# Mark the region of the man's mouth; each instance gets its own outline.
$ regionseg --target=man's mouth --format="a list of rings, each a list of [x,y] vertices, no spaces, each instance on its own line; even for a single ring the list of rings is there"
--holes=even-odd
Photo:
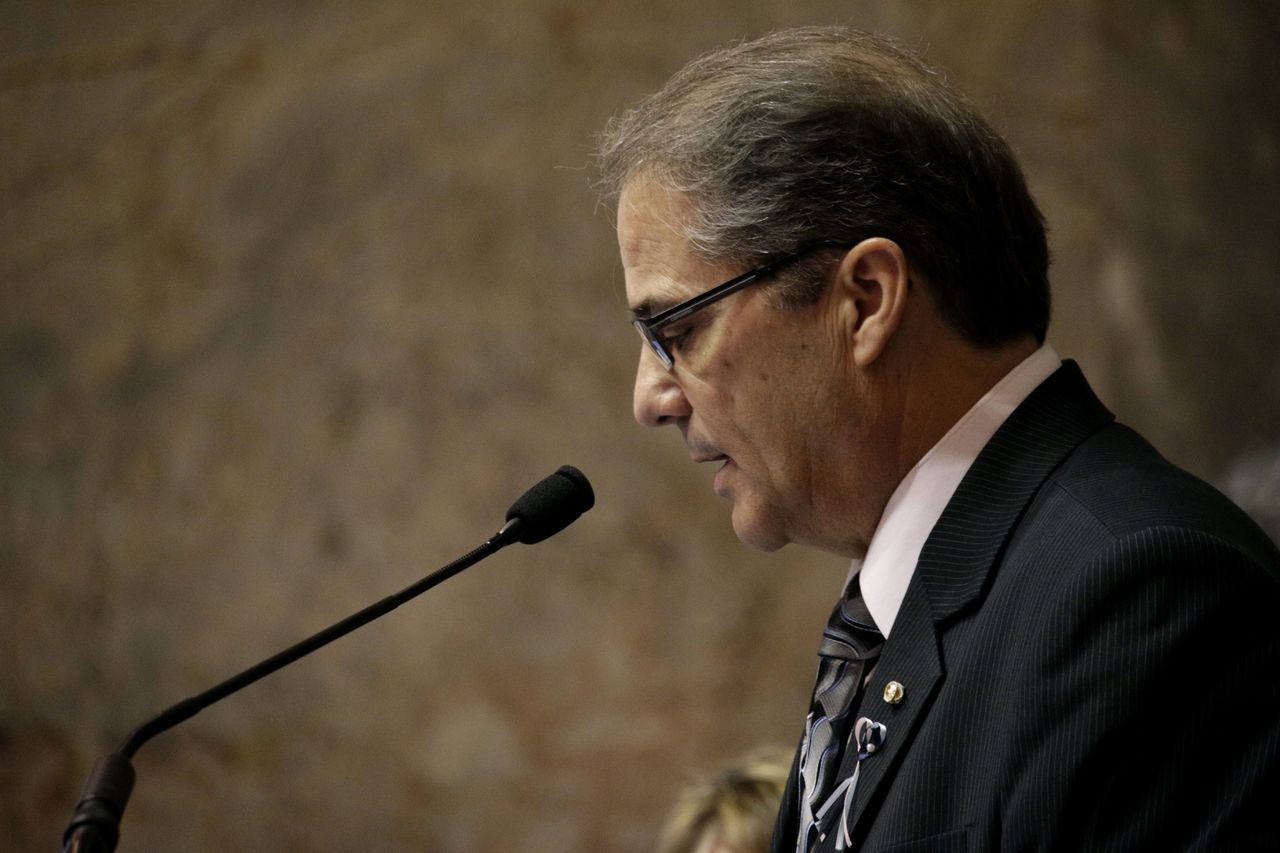
[[[726,472],[732,465],[733,459],[713,446],[699,443],[689,445],[690,459],[697,464],[708,463],[722,463],[716,472],[712,485],[714,493],[721,496],[726,496]]]
[[[722,454],[713,460],[707,461],[723,461],[723,463],[717,471],[712,485],[714,493],[722,497],[727,497],[727,473],[733,464],[733,460],[727,456]]]

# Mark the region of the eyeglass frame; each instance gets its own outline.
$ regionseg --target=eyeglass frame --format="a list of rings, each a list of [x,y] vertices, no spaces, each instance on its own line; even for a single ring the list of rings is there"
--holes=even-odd
[[[787,253],[648,318],[634,317],[631,323],[668,372],[673,370],[674,358],[658,335],[659,331],[718,301],[755,283],[776,272],[783,267],[818,249],[831,248],[847,248],[850,244],[836,240],[818,240],[804,245],[791,252]]]

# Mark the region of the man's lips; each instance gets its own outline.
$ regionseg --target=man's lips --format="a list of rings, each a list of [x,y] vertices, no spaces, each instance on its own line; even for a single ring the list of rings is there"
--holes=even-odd
[[[733,461],[729,456],[721,455],[716,459],[723,460],[723,464],[716,472],[712,485],[714,493],[722,497],[727,497],[727,480]]]
[[[714,492],[718,495],[725,496],[726,490],[725,476],[727,476],[726,472],[733,462],[731,457],[712,448],[699,447],[690,449],[690,457],[696,463],[710,463],[719,462],[723,463],[717,471],[712,485]]]

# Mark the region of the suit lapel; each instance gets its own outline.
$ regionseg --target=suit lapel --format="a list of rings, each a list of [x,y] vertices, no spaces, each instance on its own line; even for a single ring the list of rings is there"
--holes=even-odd
[[[912,583],[918,580],[926,587],[936,623],[941,624],[977,599],[986,584],[988,574],[1013,529],[1044,481],[1075,447],[1114,418],[1094,395],[1074,361],[1066,361],[1061,368],[1041,384],[1008,418],[975,460],[923,547]]]
[[[906,749],[944,682],[946,669],[944,634],[947,622],[980,600],[988,577],[1012,531],[1046,478],[1078,444],[1114,418],[1092,393],[1075,362],[1067,361],[1014,411],[980,453],[926,541],[890,636],[857,713],[885,724],[887,733],[883,747],[862,762],[849,828],[855,840],[864,835],[870,819]],[[884,687],[892,680],[904,685],[904,695],[897,705],[883,700]],[[848,750],[838,779],[854,771],[857,747]],[[834,850],[830,834],[827,847]]]

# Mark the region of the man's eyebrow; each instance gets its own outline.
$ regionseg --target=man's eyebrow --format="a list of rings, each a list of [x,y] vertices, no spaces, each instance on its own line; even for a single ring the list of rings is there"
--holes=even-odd
[[[642,301],[630,309],[633,317],[637,319],[648,319],[675,305],[679,301],[672,299],[649,298]]]

